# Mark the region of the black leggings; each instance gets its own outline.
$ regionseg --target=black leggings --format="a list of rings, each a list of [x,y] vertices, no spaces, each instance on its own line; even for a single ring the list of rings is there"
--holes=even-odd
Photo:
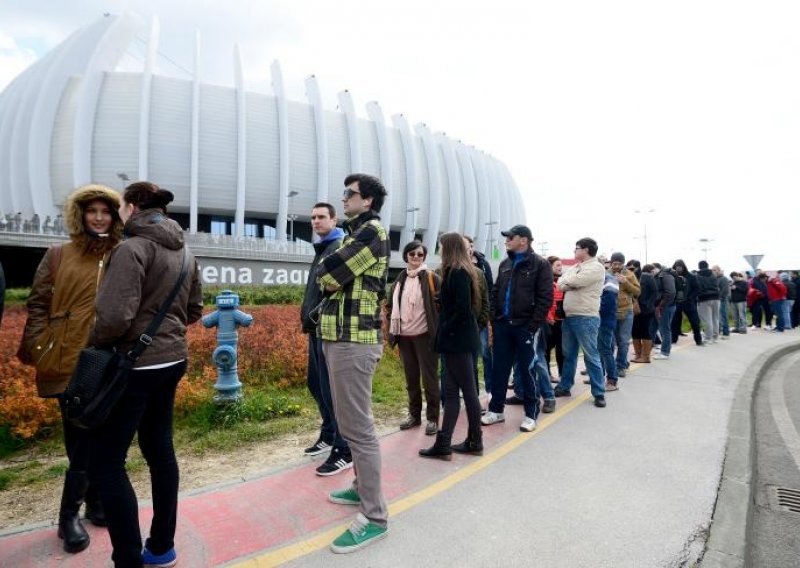
[[[546,359],[549,370],[551,359],[551,353],[554,349],[559,377],[561,378],[564,359],[562,345],[562,320],[557,320],[552,324],[547,324],[549,327],[550,333],[546,335],[547,343]]]
[[[173,445],[173,408],[176,388],[187,367],[185,361],[164,368],[132,371],[124,393],[105,424],[90,433],[91,449],[89,464],[89,479],[96,487],[104,507],[113,549],[112,558],[117,567],[142,566],[141,553],[142,547],[137,498],[125,469],[126,457],[134,436],[138,431],[138,443],[150,470],[153,506],[153,515],[147,547],[153,554],[162,554],[173,548],[176,525],[179,473]]]
[[[463,392],[464,400],[470,432],[480,432],[480,414],[481,410],[473,374],[472,359],[472,353],[446,353],[442,355],[445,360],[445,373],[444,390],[445,394],[444,413],[441,431],[446,437],[451,438],[457,422],[460,408],[459,391]]]
[[[632,338],[638,340],[652,340],[651,326],[656,313],[652,312],[647,314],[641,313],[634,316],[632,331]]]

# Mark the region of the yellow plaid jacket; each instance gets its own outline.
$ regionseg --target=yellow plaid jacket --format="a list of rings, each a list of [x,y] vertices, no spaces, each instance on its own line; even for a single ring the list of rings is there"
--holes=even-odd
[[[383,341],[380,314],[380,304],[385,296],[390,249],[389,235],[380,223],[380,217],[371,210],[345,222],[344,227],[347,234],[340,248],[323,259],[318,266],[317,279],[322,289],[332,286],[338,289],[328,295],[320,310],[318,334],[323,340],[361,343],[366,344],[378,344]]]

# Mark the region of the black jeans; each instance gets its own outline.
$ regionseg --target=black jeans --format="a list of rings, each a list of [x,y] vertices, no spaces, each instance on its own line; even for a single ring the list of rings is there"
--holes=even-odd
[[[690,300],[682,303],[676,303],[676,310],[671,323],[672,344],[674,344],[678,342],[681,331],[683,315],[685,313],[690,323],[695,343],[699,345],[703,343],[701,332],[699,315],[697,309],[697,305],[695,301]]]
[[[176,525],[179,473],[173,445],[173,410],[176,387],[186,368],[186,361],[165,368],[132,371],[124,393],[105,424],[90,435],[91,451],[89,465],[89,479],[96,487],[104,507],[113,548],[112,559],[117,567],[142,567],[142,542],[139,522],[137,498],[125,469],[127,454],[134,436],[138,431],[138,443],[150,471],[153,506],[153,515],[147,547],[153,554],[162,554],[173,548]]]
[[[65,402],[60,396],[58,400],[61,412],[64,436],[65,449],[69,462],[69,470],[75,472],[86,472],[89,464],[89,432],[83,429],[76,427],[66,420]]]
[[[444,413],[442,423],[441,432],[450,440],[458,420],[460,403],[459,396],[459,389],[463,394],[469,429],[473,433],[481,432],[480,419],[480,405],[472,367],[472,353],[446,353],[442,355],[446,362],[444,388],[445,394]]]
[[[552,324],[547,324],[551,332],[545,336],[547,340],[546,359],[548,370],[550,367],[551,357],[551,353],[554,349],[559,377],[560,379],[562,372],[564,359],[562,345],[562,320],[557,320]]]

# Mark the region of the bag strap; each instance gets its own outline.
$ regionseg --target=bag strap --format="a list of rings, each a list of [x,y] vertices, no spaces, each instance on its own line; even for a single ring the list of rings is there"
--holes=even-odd
[[[144,351],[152,342],[155,335],[167,312],[173,303],[188,272],[188,261],[189,252],[185,246],[181,267],[181,271],[177,280],[170,293],[161,305],[159,310],[144,332],[140,336],[135,346],[127,353],[127,357],[132,361],[136,361]]]
[[[62,244],[58,243],[51,246],[51,252],[49,260],[49,266],[52,280],[54,285],[56,278],[58,272],[61,261],[62,253]]]

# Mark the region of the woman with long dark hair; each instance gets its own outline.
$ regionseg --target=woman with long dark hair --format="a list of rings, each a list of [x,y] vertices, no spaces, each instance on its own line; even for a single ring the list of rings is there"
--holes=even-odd
[[[481,412],[472,366],[472,356],[481,346],[476,316],[481,304],[478,279],[483,277],[472,264],[462,237],[458,232],[444,233],[440,238],[442,285],[439,296],[440,301],[439,324],[436,341],[436,350],[443,355],[445,363],[445,380],[444,384],[445,402],[442,426],[432,447],[418,451],[420,456],[450,460],[453,451],[480,455],[483,451],[481,426],[480,422]],[[459,389],[463,395],[468,420],[468,435],[463,443],[451,446],[452,437],[458,418],[460,404]]]
[[[173,199],[172,193],[148,182],[136,182],[126,188],[120,210],[126,240],[117,247],[111,257],[97,299],[97,318],[91,342],[99,346],[112,345],[126,353],[133,348],[177,282],[185,261],[188,272],[152,341],[135,363],[122,396],[104,426],[92,432],[89,478],[97,487],[105,509],[113,548],[112,559],[117,567],[173,566],[177,560],[174,543],[177,514],[179,473],[172,440],[173,410],[176,388],[186,369],[188,354],[185,328],[202,316],[202,293],[195,260],[191,254],[185,252],[183,229],[166,215],[166,207]],[[137,432],[139,446],[150,470],[153,505],[153,517],[148,538],[143,551],[139,524],[137,499],[125,469],[126,455]]]
[[[47,398],[59,398],[62,417],[65,447],[69,463],[65,478],[59,514],[58,536],[64,540],[64,551],[71,553],[81,552],[90,544],[90,537],[80,522],[79,510],[85,499],[86,504],[86,518],[98,526],[106,526],[105,515],[95,488],[87,483],[87,469],[89,461],[89,439],[86,431],[74,426],[65,419],[65,405],[60,397],[72,376],[80,350],[87,344],[95,314],[96,293],[111,251],[122,239],[122,224],[118,212],[120,204],[118,193],[105,186],[93,184],[81,187],[69,195],[64,206],[64,220],[71,239],[67,243],[50,246],[38,267],[27,303],[28,317],[18,355],[21,361],[36,366],[36,383],[39,396]]]

